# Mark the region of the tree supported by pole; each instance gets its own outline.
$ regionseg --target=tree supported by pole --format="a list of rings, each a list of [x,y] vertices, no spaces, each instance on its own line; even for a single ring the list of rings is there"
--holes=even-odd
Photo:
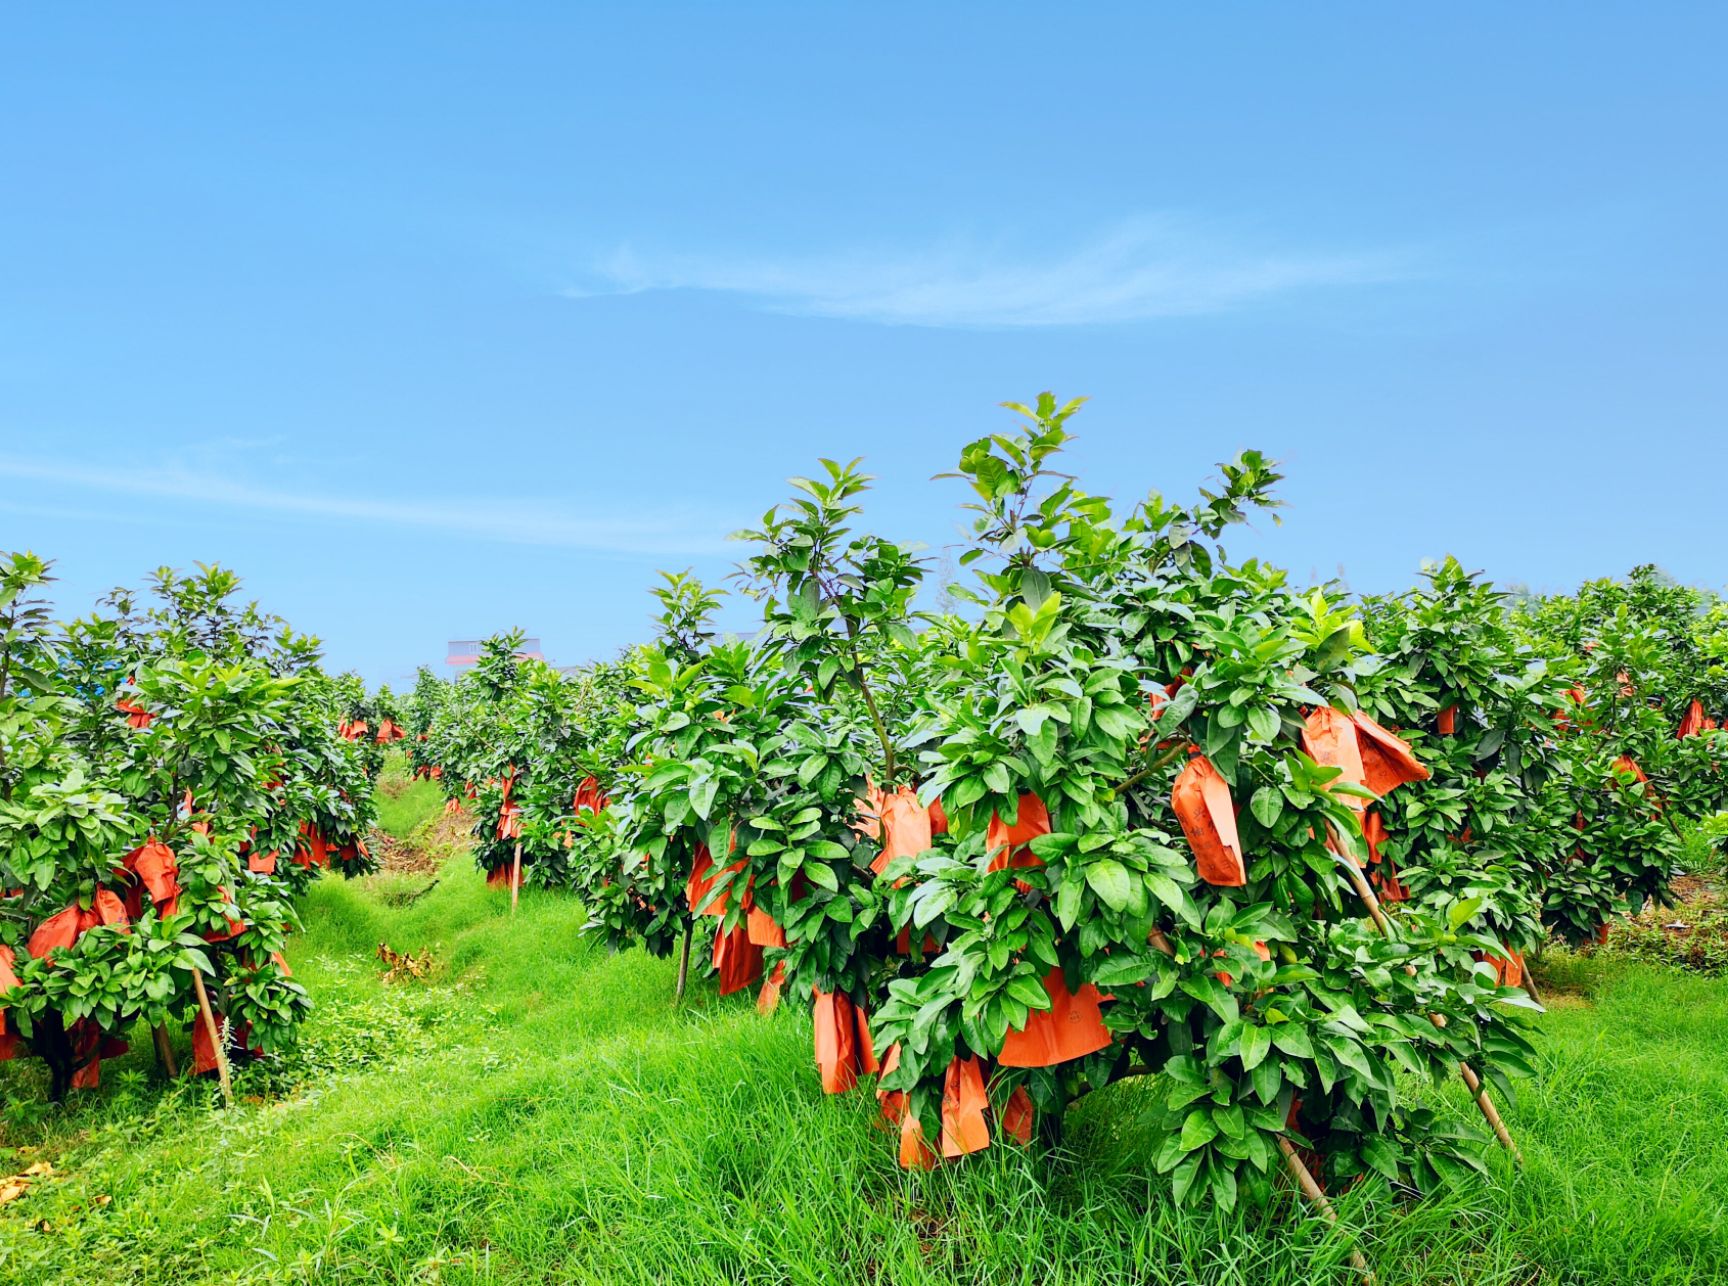
[[[232,1108],[234,1100],[229,1067],[224,1040],[215,1017],[201,973],[193,970],[192,979],[201,1018],[213,1048],[220,1085],[226,1105]]]
[[[1510,1153],[1517,1164],[1522,1165],[1522,1156],[1478,1076],[1466,1061],[1460,1060],[1458,1066],[1461,1078],[1470,1092],[1473,1101],[1503,1148]],[[1342,859],[1353,887],[1364,904],[1377,931],[1384,937],[1391,937],[1390,926],[1378,899],[1355,860],[1346,854]],[[1445,1025],[1436,1015],[1429,1015],[1438,1028]]]

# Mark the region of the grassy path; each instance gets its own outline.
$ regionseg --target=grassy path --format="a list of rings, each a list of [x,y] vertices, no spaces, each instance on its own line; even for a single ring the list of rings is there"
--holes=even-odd
[[[1137,1084],[1089,1100],[1070,1131],[1077,1162],[1057,1164],[1005,1147],[923,1177],[902,1175],[865,1094],[823,1099],[812,1071],[808,1015],[784,1011],[768,1020],[703,986],[681,1011],[671,1004],[672,964],[635,953],[609,957],[580,936],[581,911],[566,898],[525,892],[519,916],[459,857],[427,896],[401,905],[429,876],[322,881],[310,896],[291,962],[319,1004],[304,1049],[281,1068],[245,1072],[239,1110],[214,1111],[208,1085],[160,1086],[144,1053],[105,1069],[105,1087],[58,1115],[36,1108],[32,1068],[1,1069],[0,1174],[45,1159],[61,1174],[0,1210],[0,1283],[487,1282],[1251,1283],[1264,1286],[1351,1279],[1337,1267],[1343,1247],[1285,1208],[1255,1218],[1173,1210],[1151,1168]],[[1508,1115],[1529,1165],[1451,1200],[1402,1209],[1340,1204],[1386,1283],[1717,1282],[1728,1280],[1728,984],[1638,967],[1608,972],[1576,964],[1544,1025],[1544,1074]],[[381,984],[373,955],[379,943],[434,952],[436,975],[426,983]],[[423,803],[404,795],[386,812],[393,827],[412,827]]]

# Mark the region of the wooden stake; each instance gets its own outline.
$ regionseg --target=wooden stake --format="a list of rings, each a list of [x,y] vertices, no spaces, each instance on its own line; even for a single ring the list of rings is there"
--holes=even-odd
[[[169,1034],[165,1025],[159,1024],[153,1028],[153,1037],[157,1059],[160,1065],[169,1079],[176,1079],[179,1073],[176,1060],[170,1042]]]
[[[511,882],[511,914],[514,915],[516,911],[520,887],[522,846],[518,839],[514,847]]]
[[[1288,1171],[1303,1195],[1325,1221],[1335,1226],[1339,1223],[1335,1209],[1287,1137],[1281,1133],[1276,1140]],[[1347,1260],[1367,1284],[1375,1282],[1374,1274],[1358,1248],[1352,1246]]]
[[[1513,1157],[1516,1164],[1522,1166],[1522,1156],[1508,1132],[1477,1074],[1466,1062],[1461,1061],[1458,1065],[1461,1076],[1472,1094],[1480,1110],[1494,1131],[1501,1144]]]
[[[1532,1001],[1545,1007],[1533,979],[1533,971],[1527,962],[1523,970],[1522,986]]]
[[[194,988],[203,1023],[213,1046],[222,1093],[227,1106],[232,1107],[234,1100],[225,1046],[212,1009],[201,972],[195,969],[192,973]]]
[[[1361,869],[1334,834],[1332,841],[1346,868],[1350,881],[1369,912],[1372,921],[1382,936],[1390,936],[1389,924],[1376,896]],[[1475,1074],[1462,1062],[1458,1065],[1474,1100],[1504,1148],[1521,1164],[1521,1154],[1513,1142],[1504,1124]],[[1443,1026],[1437,1015],[1429,1014],[1430,1019],[1438,1026]]]
[[[1357,893],[1368,910],[1371,918],[1382,936],[1390,936],[1389,925],[1376,895],[1355,860],[1346,854],[1344,858],[1350,879]]]

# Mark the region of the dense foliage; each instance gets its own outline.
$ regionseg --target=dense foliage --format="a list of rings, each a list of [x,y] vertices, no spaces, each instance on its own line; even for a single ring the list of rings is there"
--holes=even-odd
[[[1353,605],[1341,591],[1295,592],[1275,567],[1229,559],[1220,537],[1275,499],[1276,467],[1252,451],[1222,467],[1222,485],[1184,506],[1155,493],[1122,509],[1054,468],[1078,404],[1014,407],[1022,428],[968,444],[953,475],[970,489],[969,583],[943,586],[948,611],[925,610],[930,563],[913,547],[859,529],[868,480],[856,463],[827,462],[753,529],[733,589],[761,605],[761,628],[746,640],[720,637],[713,623],[724,592],[678,574],[663,579],[654,640],[614,661],[566,674],[518,656],[515,636],[491,639],[474,671],[447,685],[424,673],[404,707],[417,770],[473,809],[479,861],[505,883],[520,851],[523,879],[579,892],[596,933],[717,973],[722,995],[761,982],[760,1007],[812,995],[823,1087],[843,1091],[871,1072],[906,1165],[977,1150],[994,1139],[1057,1135],[1070,1101],[1124,1078],[1159,1072],[1169,1128],[1155,1162],[1182,1195],[1261,1199],[1290,1140],[1327,1184],[1364,1180],[1421,1191],[1479,1164],[1484,1135],[1460,1133],[1411,1100],[1405,1076],[1447,1080],[1461,1063],[1499,1089],[1528,1067],[1521,956],[1554,928],[1575,938],[1665,890],[1675,852],[1655,794],[1620,781],[1631,744],[1605,727],[1653,726],[1659,710],[1594,714],[1592,649],[1566,650],[1554,602],[1509,611],[1500,593],[1449,561],[1408,594]],[[1672,649],[1696,675],[1720,677],[1721,613],[1698,598],[1691,649]],[[1680,783],[1697,779],[1676,757],[1721,754],[1700,723],[1698,746],[1645,754]],[[1695,811],[1719,807],[1723,793],[1705,782]],[[1672,603],[1645,612],[1671,625]],[[1707,709],[1720,691],[1694,683]]]
[[[1544,938],[1542,896],[1563,838],[1556,835],[1546,793],[1561,770],[1553,712],[1564,703],[1567,684],[1513,635],[1500,593],[1450,558],[1426,574],[1426,583],[1399,596],[1367,600],[1363,609],[1373,658],[1364,668],[1363,700],[1375,715],[1413,742],[1431,776],[1399,793],[1371,811],[1366,828],[1382,894],[1389,901],[1412,899],[1442,915],[1459,915],[1502,945],[1491,957],[1503,981],[1523,982],[1523,954]]]
[[[1547,825],[1558,832],[1573,827],[1563,842],[1556,840],[1544,896],[1544,917],[1552,929],[1574,942],[1601,934],[1609,920],[1663,900],[1680,851],[1681,822],[1698,822],[1728,806],[1728,737],[1718,726],[1728,707],[1728,610],[1713,596],[1677,584],[1650,566],[1636,568],[1624,582],[1590,581],[1574,596],[1551,596],[1526,602],[1513,617],[1513,626],[1571,685],[1557,716],[1560,769],[1549,792]]]
[[[297,924],[293,898],[318,869],[335,864],[351,875],[370,868],[365,841],[371,818],[371,783],[359,742],[338,735],[342,688],[319,671],[317,643],[250,604],[237,606],[238,579],[217,567],[186,577],[163,568],[145,594],[117,590],[89,617],[57,626],[39,595],[51,579],[47,562],[18,552],[0,562],[0,1038],[0,1056],[35,1055],[49,1067],[51,1097],[97,1083],[101,1060],[121,1051],[134,1024],[155,1028],[159,1052],[172,1059],[168,1029],[192,1023],[195,1070],[213,1070],[223,1056],[247,1058],[288,1044],[311,1002],[281,957],[286,935]]]
[[[171,1058],[170,1028],[192,1022],[198,1071],[284,1046],[310,1003],[281,956],[297,894],[321,867],[370,871],[371,782],[393,742],[472,824],[475,858],[495,885],[571,889],[606,944],[680,956],[679,994],[692,969],[716,974],[721,995],[759,986],[759,1009],[810,996],[822,1088],[842,1093],[869,1076],[905,1167],[1060,1133],[1070,1103],[1120,1081],[1153,1075],[1162,1128],[1151,1162],[1181,1200],[1264,1202],[1280,1167],[1324,1185],[1425,1192],[1480,1168],[1489,1131],[1456,1127],[1412,1088],[1462,1077],[1492,1130],[1501,1128],[1480,1080],[1504,1096],[1534,1061],[1520,1009],[1534,1009],[1525,955],[1555,935],[1580,943],[1669,894],[1683,831],[1728,806],[1728,608],[1647,568],[1564,595],[1516,601],[1449,558],[1406,593],[1355,600],[1337,585],[1297,591],[1274,565],[1230,558],[1223,537],[1277,502],[1278,467],[1247,450],[1191,503],[1094,495],[1056,467],[1080,404],[1045,396],[959,455],[970,530],[956,561],[972,578],[929,594],[930,558],[861,526],[870,480],[857,462],[827,461],[749,531],[731,591],[663,573],[651,640],[609,661],[562,672],[523,654],[520,631],[486,640],[474,667],[451,683],[422,670],[405,695],[320,671],[316,643],[235,599],[239,582],[219,569],[156,574],[146,595],[116,590],[90,618],[55,626],[37,596],[49,568],[25,553],[0,566],[0,1051],[42,1058],[54,1098],[87,1084],[140,1022]],[[722,637],[714,623],[729,591],[761,608],[749,638]]]
[[[1156,494],[1122,507],[1055,468],[1077,406],[1046,396],[1016,411],[1021,427],[968,444],[952,477],[968,487],[971,536],[957,558],[973,581],[942,586],[943,611],[927,609],[930,559],[859,526],[870,479],[853,463],[828,461],[752,529],[732,590],[760,605],[762,625],[748,640],[720,636],[714,624],[725,591],[673,573],[656,590],[655,638],[616,660],[566,674],[518,656],[519,636],[490,639],[474,671],[447,685],[424,673],[405,707],[418,771],[473,808],[477,856],[488,872],[577,891],[604,941],[667,955],[717,975],[722,995],[761,983],[759,1008],[812,996],[822,1085],[838,1093],[870,1074],[906,1166],[1059,1131],[1068,1103],[1124,1078],[1158,1073],[1167,1126],[1154,1162],[1180,1196],[1262,1200],[1283,1154],[1300,1156],[1327,1186],[1362,1181],[1420,1192],[1479,1167],[1486,1132],[1460,1131],[1411,1098],[1408,1079],[1485,1081],[1503,1095],[1529,1066],[1524,955],[1554,932],[1576,941],[1665,894],[1678,854],[1675,821],[1723,808],[1728,619],[1719,603],[1649,572],[1519,604],[1449,559],[1407,593],[1355,602],[1335,587],[1297,593],[1274,566],[1230,560],[1221,537],[1275,500],[1276,466],[1252,451],[1220,467],[1222,484],[1181,505]]]

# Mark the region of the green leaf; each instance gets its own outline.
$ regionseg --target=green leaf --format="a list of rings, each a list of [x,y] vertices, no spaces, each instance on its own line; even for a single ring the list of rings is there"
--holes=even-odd
[[[1051,583],[1049,577],[1036,567],[1027,567],[1022,574],[1021,585],[1022,594],[1028,606],[1036,613],[1051,595]]]
[[[1169,738],[1193,712],[1198,705],[1199,693],[1195,684],[1187,683],[1161,708],[1157,717],[1156,724],[1160,737]]]
[[[718,778],[708,777],[698,782],[689,792],[689,800],[692,808],[701,819],[708,820],[719,785]]]
[[[1228,1139],[1239,1140],[1244,1136],[1247,1128],[1242,1107],[1236,1103],[1221,1107],[1215,1106],[1210,1109],[1210,1115],[1222,1134]]]
[[[1340,1063],[1354,1071],[1364,1079],[1373,1081],[1373,1074],[1363,1049],[1359,1043],[1351,1039],[1339,1037],[1327,1037],[1325,1041],[1326,1047],[1337,1059]]]
[[[1360,1149],[1363,1159],[1390,1182],[1399,1183],[1399,1150],[1390,1140],[1381,1135],[1371,1134],[1364,1137]]]
[[[1118,914],[1127,908],[1132,898],[1131,882],[1127,871],[1116,859],[1104,858],[1089,864],[1085,869],[1086,879],[1098,898]]]
[[[922,930],[950,907],[956,899],[956,890],[951,884],[926,885],[914,902],[913,915],[913,926]]]
[[[1084,884],[1075,871],[1069,867],[1069,878],[1065,878],[1058,890],[1055,909],[1058,920],[1064,931],[1071,931],[1079,915]]]
[[[1282,813],[1283,805],[1282,793],[1277,787],[1268,785],[1258,788],[1252,796],[1250,806],[1253,815],[1262,827],[1271,830]]]
[[[1015,721],[1024,733],[1034,737],[1039,733],[1049,716],[1049,708],[1041,705],[1021,708],[1015,712]]]
[[[1475,916],[1484,903],[1484,899],[1479,896],[1460,900],[1448,910],[1447,917],[1449,926],[1454,933]]]
[[[1283,1079],[1280,1063],[1276,1060],[1265,1060],[1252,1070],[1251,1079],[1255,1094],[1261,1104],[1270,1104],[1276,1097],[1282,1087]]]
[[[1051,1006],[1051,998],[1038,978],[1025,974],[1018,974],[1009,981],[1007,989],[1009,994],[1032,1010],[1048,1010]]]
[[[1302,1059],[1311,1059],[1315,1055],[1308,1028],[1295,1023],[1274,1025],[1270,1030],[1273,1043],[1280,1051],[1292,1057]]]
[[[1266,1028],[1254,1025],[1244,1026],[1239,1043],[1239,1052],[1244,1070],[1251,1072],[1264,1060],[1272,1045],[1271,1035]]]
[[[1193,1152],[1183,1158],[1172,1173],[1172,1194],[1175,1202],[1180,1206],[1192,1189],[1205,1156],[1204,1152]]]
[[[1277,736],[1280,726],[1280,721],[1275,711],[1271,707],[1257,706],[1249,710],[1247,722],[1253,738],[1260,743],[1271,743]]]
[[[1180,1136],[1181,1147],[1186,1152],[1191,1152],[1207,1144],[1218,1135],[1219,1129],[1208,1108],[1202,1107],[1189,1113],[1184,1121]]]

